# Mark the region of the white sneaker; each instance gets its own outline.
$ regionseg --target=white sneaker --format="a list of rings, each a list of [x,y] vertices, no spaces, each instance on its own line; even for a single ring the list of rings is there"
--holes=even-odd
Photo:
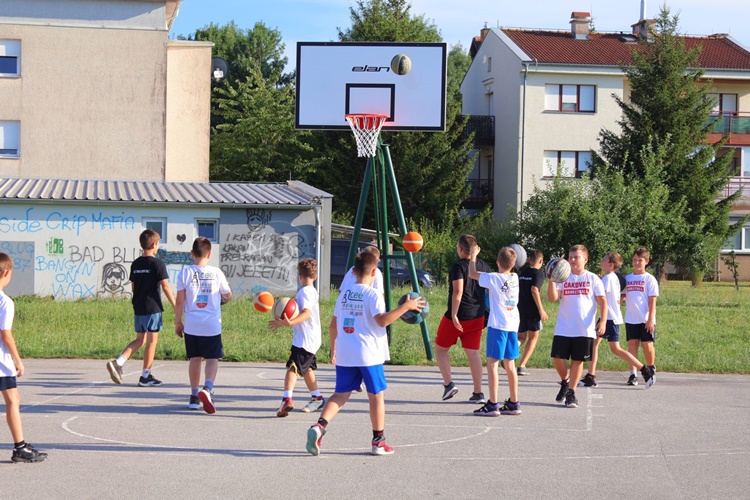
[[[308,413],[316,411],[320,409],[325,403],[325,399],[321,396],[319,397],[312,397],[310,401],[306,404],[302,410],[303,412]]]
[[[216,409],[212,399],[212,391],[211,391],[205,387],[198,392],[198,397],[203,406],[204,411],[209,414],[212,414],[216,412]]]

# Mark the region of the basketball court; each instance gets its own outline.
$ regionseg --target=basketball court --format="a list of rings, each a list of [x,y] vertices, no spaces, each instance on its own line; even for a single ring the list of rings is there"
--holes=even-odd
[[[468,368],[456,369],[455,381],[460,391],[452,400],[441,402],[441,379],[436,367],[387,366],[388,390],[386,435],[396,454],[382,457],[369,455],[371,434],[366,395],[356,393],[329,426],[318,458],[305,452],[306,430],[319,416],[298,411],[310,396],[299,381],[295,395],[296,409],[286,419],[274,416],[281,396],[284,372],[282,364],[221,363],[216,388],[216,415],[188,409],[187,362],[157,362],[155,373],[165,384],[156,388],[138,388],[139,361],[126,364],[124,385],[113,385],[102,360],[28,360],[20,386],[25,437],[50,457],[41,464],[11,464],[9,444],[4,444],[0,464],[5,480],[4,497],[100,498],[107,495],[128,498],[183,497],[288,498],[330,495],[335,498],[414,497],[469,498],[488,494],[526,498],[560,498],[583,495],[604,498],[742,498],[750,486],[750,376],[659,374],[654,388],[625,386],[625,372],[599,372],[599,388],[577,389],[580,407],[571,410],[556,402],[556,375],[550,370],[532,370],[532,375],[520,379],[521,416],[477,417],[470,413],[478,407],[465,402],[471,391]],[[335,368],[325,364],[319,370],[319,385],[326,396],[332,392]],[[10,442],[5,425],[0,440]],[[501,378],[501,397],[508,393]]]

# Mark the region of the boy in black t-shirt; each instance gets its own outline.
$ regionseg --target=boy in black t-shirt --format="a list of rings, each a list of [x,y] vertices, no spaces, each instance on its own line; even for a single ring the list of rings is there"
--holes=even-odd
[[[518,337],[519,347],[526,341],[524,349],[517,368],[517,375],[522,376],[530,374],[526,369],[526,364],[533,353],[537,343],[539,334],[542,328],[542,322],[548,320],[548,316],[542,304],[540,291],[543,285],[545,276],[542,269],[543,261],[543,255],[540,250],[534,249],[529,251],[527,260],[530,265],[520,273],[519,278],[520,293],[518,307],[520,318],[519,333]]]
[[[159,246],[160,235],[153,230],[147,229],[141,233],[139,240],[143,253],[131,265],[130,277],[132,292],[132,302],[135,317],[134,322],[136,337],[122,352],[118,358],[107,363],[107,368],[113,381],[118,384],[122,384],[123,365],[130,356],[145,344],[143,359],[143,370],[138,385],[142,387],[149,387],[158,386],[163,383],[151,374],[151,369],[158,340],[158,333],[162,327],[162,316],[163,310],[161,295],[161,289],[174,308],[175,300],[169,285],[167,269],[163,261],[155,257]]]
[[[481,404],[485,403],[484,396],[481,391],[482,375],[482,362],[480,348],[482,332],[485,325],[485,290],[478,285],[477,281],[470,278],[468,274],[470,251],[476,240],[473,236],[465,234],[458,239],[457,250],[459,258],[452,266],[449,272],[449,293],[447,310],[439,325],[435,342],[437,362],[444,382],[442,400],[450,399],[459,391],[452,382],[449,349],[461,339],[461,344],[468,358],[473,384],[473,393],[468,402]],[[484,262],[477,259],[477,271],[482,272],[489,272],[491,268]]]

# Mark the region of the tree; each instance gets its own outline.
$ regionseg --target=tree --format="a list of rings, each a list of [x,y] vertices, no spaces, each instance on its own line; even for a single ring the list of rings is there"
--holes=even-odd
[[[415,219],[427,218],[438,221],[447,212],[455,212],[468,194],[467,177],[473,166],[469,152],[472,146],[462,137],[463,125],[459,85],[464,73],[457,74],[466,63],[467,57],[460,48],[455,48],[449,53],[446,133],[412,132],[383,132],[383,141],[389,145],[405,214]],[[410,13],[410,5],[404,0],[358,0],[350,9],[352,26],[344,30],[339,28],[339,41],[422,42],[441,42],[439,30],[422,15],[416,16]],[[334,194],[334,210],[341,212],[356,213],[364,170],[363,160],[358,158],[351,133],[335,132],[315,132],[316,148],[326,166],[317,169],[313,182],[319,187]],[[375,215],[371,212],[366,215],[365,224],[372,225]],[[396,220],[389,215],[390,222]]]
[[[304,178],[315,167],[311,159],[313,149],[307,142],[311,132],[294,130],[294,89],[290,86],[276,86],[262,75],[259,68],[252,66],[244,82],[237,82],[237,87],[216,87],[213,101],[215,112],[223,121],[214,128],[211,140],[210,176],[212,180],[235,181],[283,181],[291,177]]]
[[[710,117],[712,105],[708,95],[709,86],[703,80],[704,71],[698,68],[699,49],[688,50],[678,32],[678,16],[671,16],[668,8],[663,6],[656,21],[657,32],[651,41],[641,40],[633,54],[633,65],[622,67],[630,84],[631,91],[628,101],[613,96],[623,113],[619,133],[604,129],[599,136],[600,154],[594,156],[594,171],[598,173],[603,169],[615,169],[639,178],[645,178],[644,165],[637,160],[644,148],[659,152],[663,165],[663,182],[668,190],[668,202],[672,205],[686,203],[680,223],[684,223],[684,230],[666,257],[689,272],[696,283],[715,258],[722,244],[744,224],[745,219],[730,225],[728,217],[739,192],[718,201],[720,193],[735,173],[730,170],[730,155],[717,156],[723,141],[713,145],[707,143],[708,136],[713,127]]]

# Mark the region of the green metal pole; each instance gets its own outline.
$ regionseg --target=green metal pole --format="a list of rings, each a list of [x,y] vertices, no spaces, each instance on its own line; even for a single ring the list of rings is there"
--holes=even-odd
[[[360,196],[351,243],[348,256],[346,270],[348,271],[353,265],[356,254],[358,250],[358,244],[361,232],[368,192],[373,173],[373,157],[368,158],[364,176],[362,190]]]
[[[383,143],[379,136],[378,141],[376,166],[381,186],[380,192],[382,197],[380,201],[381,216],[382,224],[381,228],[382,240],[381,249],[383,266],[384,296],[386,311],[391,311],[391,287],[390,264],[388,226],[387,201],[387,183],[383,150]],[[389,324],[387,327],[388,344],[390,345],[392,337],[392,328]]]
[[[383,153],[390,187],[400,231],[402,237],[406,235],[407,230],[396,179],[390,155],[388,144],[380,144]],[[410,273],[413,290],[421,295],[413,258],[411,252],[406,252],[406,258]],[[432,362],[434,359],[427,324],[424,320],[420,324],[427,358]]]

